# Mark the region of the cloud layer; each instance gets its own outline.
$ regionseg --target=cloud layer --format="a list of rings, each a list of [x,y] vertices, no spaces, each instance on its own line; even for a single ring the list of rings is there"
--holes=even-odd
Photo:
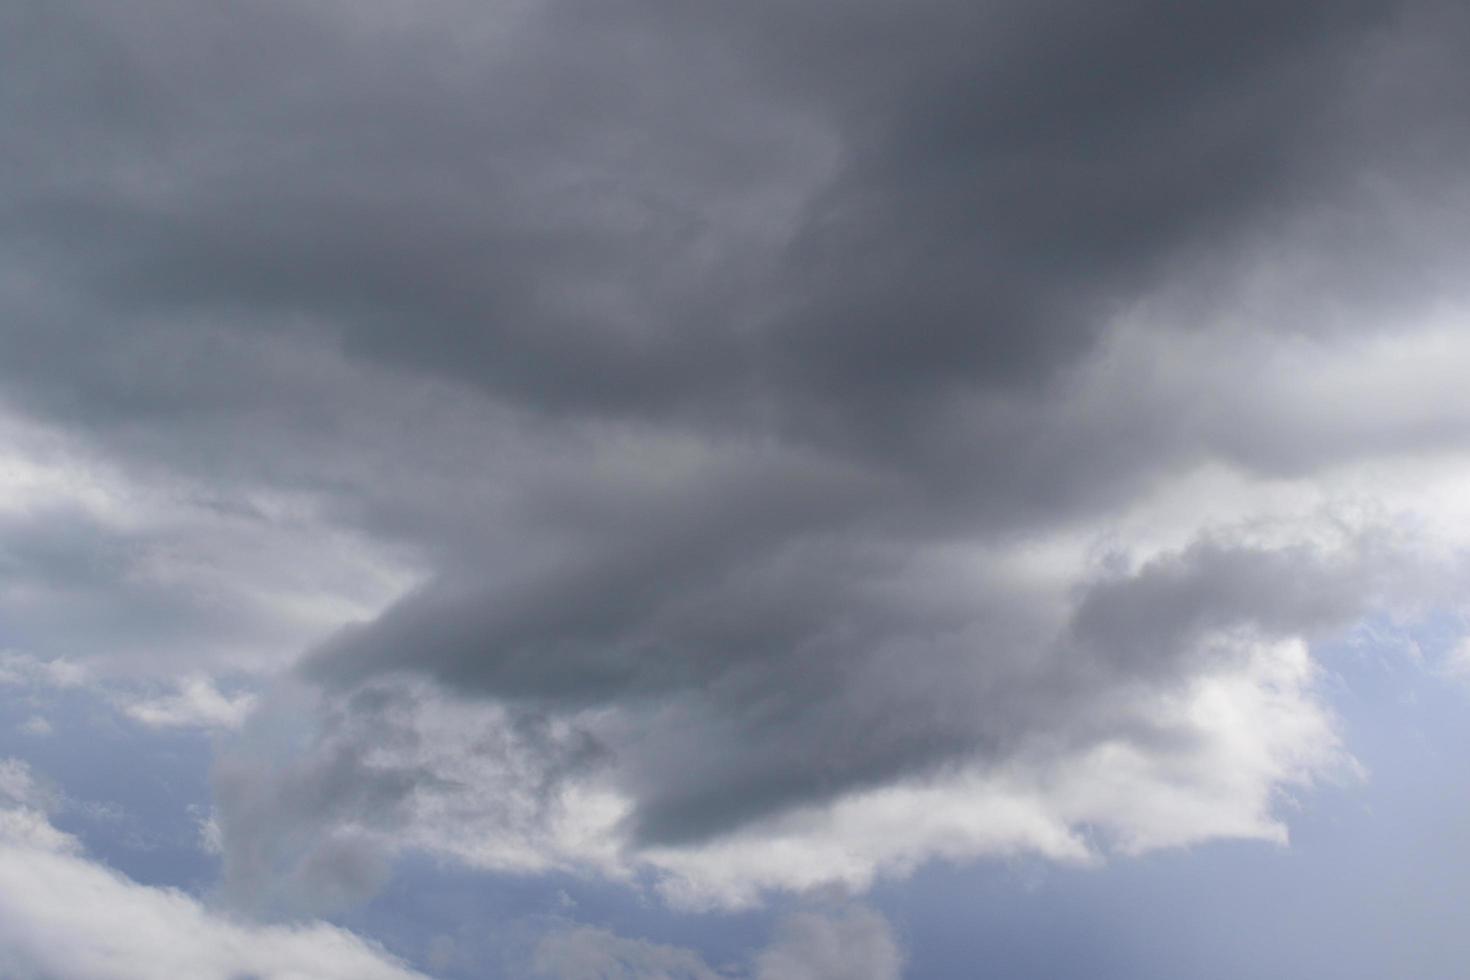
[[[307,911],[349,903],[382,882],[393,854],[415,848],[495,870],[652,874],[670,897],[693,904],[754,902],[764,889],[864,884],[932,860],[1031,851],[1078,862],[1231,835],[1281,840],[1280,796],[1353,769],[1316,691],[1311,645],[1373,614],[1404,616],[1461,600],[1470,409],[1462,396],[1465,232],[1464,12],[1431,1],[1249,2],[1198,12],[1159,2],[678,4],[639,0],[412,4],[259,2],[214,12],[171,0],[62,2],[5,6],[0,56],[26,84],[5,87],[0,113],[19,139],[0,170],[3,430],[0,591],[4,646],[173,680],[178,692],[131,705],[144,723],[244,725],[214,773],[229,894],[241,908]],[[260,693],[225,697],[210,676],[250,675]]]

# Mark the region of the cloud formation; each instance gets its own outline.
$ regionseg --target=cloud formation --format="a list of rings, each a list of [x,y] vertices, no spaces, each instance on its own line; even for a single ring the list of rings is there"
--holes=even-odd
[[[1198,12],[1155,1],[739,4],[564,0],[418,5],[259,2],[211,12],[172,0],[7,5],[0,54],[28,84],[7,88],[0,112],[19,140],[0,175],[4,432],[16,435],[0,522],[0,641],[39,656],[117,662],[194,687],[131,708],[143,721],[241,723],[214,774],[228,892],[242,908],[310,910],[350,902],[383,881],[392,854],[418,848],[501,871],[653,872],[668,896],[695,904],[753,902],[765,888],[855,887],[928,861],[1030,850],[1078,862],[1231,835],[1281,840],[1280,796],[1352,768],[1315,690],[1311,645],[1364,618],[1460,601],[1470,412],[1462,396],[1466,183],[1462,171],[1465,13],[1433,0],[1246,2]],[[261,677],[261,700],[226,700],[198,671]]]
[[[345,931],[322,923],[297,926],[257,926],[238,923],[216,914],[182,892],[136,884],[86,856],[76,839],[52,826],[45,813],[46,796],[22,764],[8,759],[0,763],[0,971],[19,980],[65,977],[77,980],[138,980],[166,975],[221,980],[255,977],[264,980],[410,980],[423,976],[402,966],[381,950]]]

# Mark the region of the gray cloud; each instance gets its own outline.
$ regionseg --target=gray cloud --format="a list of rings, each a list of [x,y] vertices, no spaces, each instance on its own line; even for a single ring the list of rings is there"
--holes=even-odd
[[[203,493],[198,527],[270,526],[283,542],[231,581],[257,581],[261,565],[297,571],[316,540],[350,534],[374,547],[299,577],[292,594],[355,596],[351,611],[271,633],[285,600],[203,608],[183,589],[141,587],[132,574],[140,541],[81,516],[0,524],[14,558],[0,574],[55,589],[84,610],[72,648],[104,633],[180,648],[201,632],[309,650],[303,674],[322,689],[314,729],[222,761],[216,779],[231,887],[317,904],[360,893],[383,873],[377,846],[462,790],[425,762],[386,768],[373,753],[420,736],[383,694],[406,674],[430,678],[439,694],[505,709],[512,747],[463,749],[532,773],[529,805],[475,806],[519,832],[552,811],[571,775],[595,770],[629,801],[629,847],[691,846],[861,792],[976,764],[1005,768],[1122,739],[1168,740],[1152,708],[1239,652],[1218,635],[1319,636],[1402,592],[1406,564],[1374,519],[1355,522],[1332,543],[1263,541],[1250,527],[1202,518],[1162,543],[1119,542],[1121,569],[1089,553],[1060,571],[1024,567],[1024,543],[1110,534],[1110,523],[1173,479],[1210,463],[1283,480],[1393,453],[1464,450],[1467,419],[1444,399],[1382,398],[1373,417],[1318,407],[1406,384],[1404,373],[1364,382],[1354,361],[1310,403],[1298,381],[1382,335],[1374,320],[1416,316],[1448,298],[1464,238],[1462,90],[1464,15],[1437,2],[1248,2],[1197,12],[1162,3],[685,4],[563,2],[390,8],[262,2],[211,12],[168,0],[129,5],[69,0],[4,6],[2,115],[16,139],[0,169],[5,410],[68,433],[130,481],[163,481]],[[1304,351],[1305,373],[1280,368],[1280,351]],[[374,587],[339,569],[383,565]]]
[[[721,977],[747,976],[755,980],[895,980],[902,975],[903,957],[888,921],[865,906],[848,906],[829,911],[806,911],[789,915],[781,922],[775,940],[755,955],[753,964],[737,973],[713,969],[694,951],[620,936],[604,929],[577,927],[550,932],[540,940],[533,960],[539,975],[556,980],[716,980]]]
[[[891,928],[880,915],[868,908],[855,906],[828,915],[812,912],[799,913],[788,918],[783,924],[777,941],[759,954],[756,975],[760,980],[821,980],[841,978],[857,980],[896,980],[902,973],[903,956]]]
[[[1099,314],[1195,263],[1218,264],[1279,216],[1340,200],[1364,169],[1405,170],[1415,163],[1380,140],[1441,137],[1440,77],[1425,69],[1391,89],[1380,76],[1418,51],[1392,42],[1397,24],[1447,20],[1431,3],[1250,3],[1198,17],[1142,0],[1098,12],[1077,4],[803,6],[755,4],[739,13],[638,3],[476,10],[456,4],[417,20],[266,3],[210,18],[161,2],[139,14],[82,2],[16,13],[9,60],[37,82],[9,101],[28,138],[8,183],[18,267],[63,278],[126,319],[227,317],[243,324],[325,330],[356,355],[447,375],[539,409],[654,416],[735,412],[742,425],[769,413],[801,437],[913,447],[912,428],[959,390],[1036,384],[1087,349],[1105,322]],[[61,341],[29,340],[12,368],[32,370],[77,349],[63,331]]]
[[[376,764],[369,758],[372,747],[417,737],[392,725],[391,704],[365,693],[351,703],[360,711],[355,717],[327,716],[322,724],[326,731],[316,752],[302,753],[289,774],[250,754],[226,754],[214,773],[214,791],[228,848],[224,851],[226,898],[251,911],[315,912],[350,906],[381,887],[388,870],[386,855],[363,834],[368,830],[393,832],[404,825],[406,805],[417,788],[434,777],[408,768]],[[278,699],[271,712],[255,723],[299,738]],[[356,739],[339,731],[343,726],[358,726]]]

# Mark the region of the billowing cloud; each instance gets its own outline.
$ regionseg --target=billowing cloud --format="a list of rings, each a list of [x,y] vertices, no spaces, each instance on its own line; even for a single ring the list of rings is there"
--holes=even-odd
[[[258,2],[213,12],[172,0],[67,0],[5,9],[0,55],[27,84],[7,87],[0,112],[20,139],[0,171],[3,425],[17,447],[0,468],[0,642],[46,661],[116,663],[184,686],[126,708],[145,724],[240,724],[214,775],[226,892],[240,908],[310,910],[350,903],[383,882],[394,854],[418,849],[494,870],[651,875],[668,897],[694,904],[751,903],[766,889],[865,884],[929,861],[1031,851],[1074,862],[1227,836],[1283,840],[1282,796],[1355,769],[1317,690],[1313,646],[1371,615],[1407,618],[1463,601],[1470,421],[1463,385],[1466,239],[1465,12],[1434,0],[1248,2],[1191,12],[1157,0],[747,4],[553,1],[414,5]],[[261,689],[226,699],[211,674],[250,673]]]

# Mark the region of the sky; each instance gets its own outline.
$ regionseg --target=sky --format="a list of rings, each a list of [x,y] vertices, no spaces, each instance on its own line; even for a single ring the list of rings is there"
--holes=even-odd
[[[1470,10],[1452,0],[1115,0],[242,0],[0,0],[0,975],[18,980],[868,980],[1464,977],[1470,892],[1470,344]]]

